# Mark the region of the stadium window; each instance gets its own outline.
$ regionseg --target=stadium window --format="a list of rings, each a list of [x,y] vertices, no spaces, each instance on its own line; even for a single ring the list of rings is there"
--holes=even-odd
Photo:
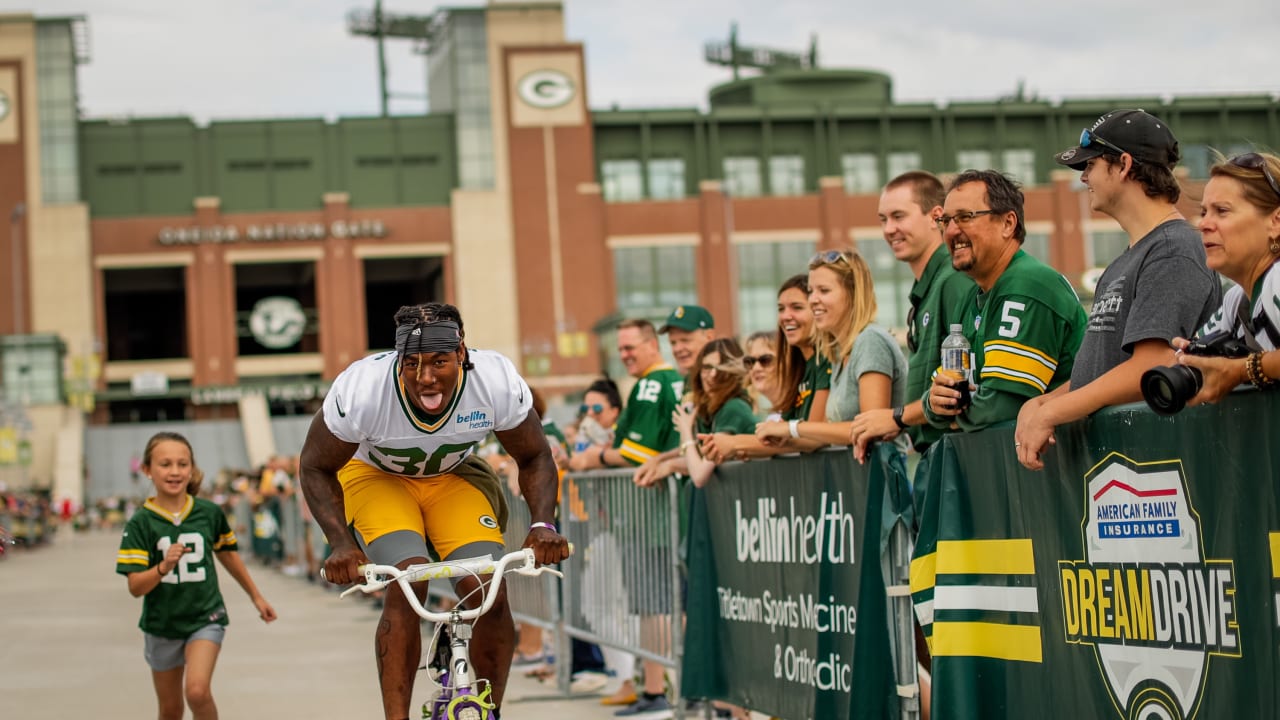
[[[664,158],[648,160],[649,186],[649,196],[656,200],[673,200],[686,198],[686,188],[685,164],[683,159],[677,158]]]
[[[774,196],[795,196],[804,194],[805,190],[804,165],[804,157],[797,155],[778,155],[769,158],[769,171],[771,191]]]
[[[759,197],[762,193],[760,158],[747,156],[730,156],[723,159],[724,180],[724,191],[732,197]]]
[[[1050,237],[1048,233],[1038,233],[1028,232],[1025,237],[1022,248],[1026,253],[1040,260],[1046,264],[1052,265],[1050,254]]]
[[[1024,186],[1029,186],[1036,184],[1035,167],[1035,156],[1033,150],[1026,148],[1016,148],[1003,150],[1003,171]]]
[[[808,262],[814,251],[815,243],[811,241],[788,241],[784,242],[761,242],[741,243],[737,245],[737,255],[739,275],[738,290],[739,323],[745,332],[774,329],[777,321],[777,292],[782,283],[791,276],[806,272]]]
[[[959,171],[970,169],[983,170],[992,168],[992,154],[986,150],[962,150],[957,152],[956,165],[956,169]]]
[[[296,158],[292,159],[279,159],[271,161],[271,170],[303,170],[310,169],[312,163],[310,159],[302,158]]]
[[[856,247],[866,262],[870,271],[877,305],[877,322],[887,327],[904,328],[910,300],[909,295],[914,278],[908,265],[897,260],[888,244],[880,236],[856,240]]]
[[[851,153],[842,155],[841,162],[845,188],[848,193],[874,193],[880,191],[880,183],[877,171],[877,157],[871,153]]]
[[[904,173],[909,171],[922,169],[922,161],[920,153],[913,151],[899,151],[889,153],[887,157],[887,177],[894,178]]]
[[[614,264],[618,311],[627,317],[662,316],[675,305],[697,303],[695,268],[695,247],[689,245],[654,247],[630,247],[614,249]]]
[[[1092,267],[1105,267],[1122,254],[1129,247],[1129,237],[1124,231],[1118,230],[1100,231],[1089,232],[1089,246],[1091,254],[1089,261]]]
[[[627,159],[625,160],[606,160],[601,163],[602,192],[606,202],[636,201],[642,199],[643,193],[641,171],[641,165],[638,160]]]
[[[1182,152],[1181,165],[1187,168],[1192,179],[1203,179],[1208,177],[1211,164],[1211,152],[1208,144],[1188,144],[1182,146]]]

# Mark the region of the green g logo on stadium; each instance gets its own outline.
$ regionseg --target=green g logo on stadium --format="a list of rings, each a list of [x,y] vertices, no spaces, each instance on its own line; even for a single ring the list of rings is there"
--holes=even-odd
[[[528,73],[519,80],[516,87],[517,93],[522,100],[529,105],[541,109],[551,109],[565,105],[574,97],[576,90],[570,77],[561,71],[549,69],[543,69]]]
[[[271,349],[284,349],[297,344],[303,335],[306,325],[306,316],[300,303],[291,297],[273,296],[260,299],[254,306],[249,316],[249,329],[255,340],[264,347]]]

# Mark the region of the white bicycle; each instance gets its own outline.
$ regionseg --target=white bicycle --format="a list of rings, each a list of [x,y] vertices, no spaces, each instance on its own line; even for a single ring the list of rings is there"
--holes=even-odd
[[[492,608],[506,572],[532,576],[547,572],[563,577],[562,573],[547,566],[537,567],[532,549],[526,548],[506,554],[496,561],[490,556],[412,565],[402,570],[394,566],[367,564],[359,567],[366,580],[342,592],[342,598],[356,591],[372,593],[393,583],[398,584],[414,611],[425,620],[435,623],[436,627],[428,652],[430,679],[439,686],[439,693],[422,707],[423,720],[493,720],[494,703],[489,700],[492,689],[490,680],[473,678],[469,649],[473,622]],[[478,608],[470,609],[463,607],[464,596],[452,610],[435,612],[423,606],[410,583],[467,576],[493,575],[488,584],[483,583],[473,592],[483,592],[483,599]],[[441,639],[448,647],[447,655]]]

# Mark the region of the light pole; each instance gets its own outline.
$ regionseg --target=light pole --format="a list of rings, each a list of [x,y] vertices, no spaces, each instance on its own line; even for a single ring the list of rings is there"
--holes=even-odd
[[[13,335],[24,335],[24,292],[23,281],[24,275],[21,263],[22,255],[23,222],[26,210],[24,203],[19,202],[14,207],[11,213],[11,256],[13,272],[12,285],[14,322],[13,329]]]

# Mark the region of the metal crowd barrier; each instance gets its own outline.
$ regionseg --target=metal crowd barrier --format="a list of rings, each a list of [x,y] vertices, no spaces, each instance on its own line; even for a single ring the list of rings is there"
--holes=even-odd
[[[670,682],[676,698],[680,698],[680,671],[683,649],[684,574],[682,552],[679,484],[673,477],[650,489],[635,486],[631,469],[568,474],[562,481],[560,528],[577,550],[564,567],[563,594],[564,635],[600,645],[619,649],[670,668]]]

